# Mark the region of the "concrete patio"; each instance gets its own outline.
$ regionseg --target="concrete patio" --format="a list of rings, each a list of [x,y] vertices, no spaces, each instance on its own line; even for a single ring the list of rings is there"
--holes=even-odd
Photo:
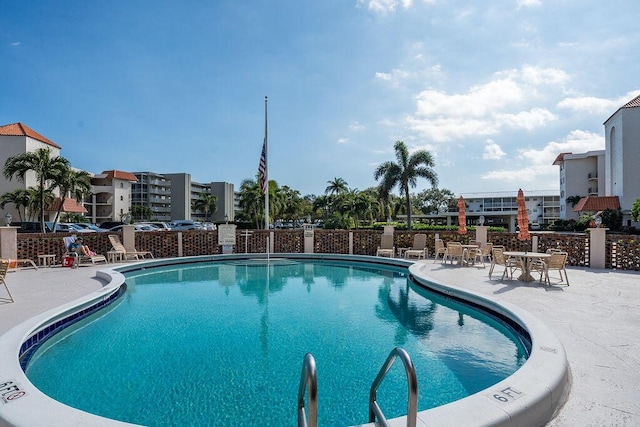
[[[488,277],[489,267],[464,267],[433,263],[433,259],[419,262],[422,273],[439,281],[481,293],[518,305],[536,316],[553,329],[564,345],[571,368],[572,384],[567,402],[549,426],[640,426],[640,335],[637,330],[640,323],[640,273],[605,270],[568,268],[571,286],[555,285],[549,288],[537,282],[526,283],[507,279],[500,281],[501,270],[497,267],[497,273],[491,281]],[[0,303],[0,333],[4,333],[17,324],[37,314],[102,288],[106,284],[95,276],[96,271],[106,267],[102,266],[83,266],[77,269],[61,268],[24,269],[9,273],[6,280],[14,298],[14,303]]]

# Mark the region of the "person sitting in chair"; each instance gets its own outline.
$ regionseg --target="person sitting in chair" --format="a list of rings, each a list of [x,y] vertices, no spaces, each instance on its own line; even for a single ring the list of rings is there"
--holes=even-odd
[[[69,247],[70,251],[75,252],[79,254],[83,254],[86,256],[93,256],[97,254],[89,249],[88,245],[84,245],[82,237],[77,237],[73,243],[71,243]]]

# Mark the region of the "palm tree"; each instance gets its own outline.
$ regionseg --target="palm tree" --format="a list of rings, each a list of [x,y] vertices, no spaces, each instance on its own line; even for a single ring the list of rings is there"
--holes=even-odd
[[[0,198],[0,208],[4,209],[7,203],[13,203],[17,210],[20,222],[25,221],[27,214],[27,210],[31,202],[30,193],[25,189],[17,189],[12,192],[4,193]]]
[[[204,211],[205,218],[205,222],[207,221],[207,217],[211,212],[211,214],[217,211],[217,196],[210,194],[203,193],[199,195],[199,199],[195,200],[193,204],[195,209]]]
[[[53,229],[55,230],[59,218],[65,201],[67,197],[71,197],[77,200],[83,200],[84,196],[90,194],[92,189],[91,180],[91,175],[85,171],[77,171],[68,166],[58,178],[55,183],[60,190],[61,198],[54,220]]]
[[[257,229],[260,228],[260,224],[264,219],[264,195],[257,181],[246,179],[241,183],[239,192],[238,203],[240,211],[238,215],[239,218],[248,222],[254,222]]]
[[[68,160],[60,156],[52,157],[49,148],[41,148],[33,152],[27,152],[14,156],[10,157],[6,160],[3,172],[5,177],[10,181],[15,176],[23,183],[27,173],[32,170],[35,174],[38,182],[39,202],[39,213],[42,232],[46,232],[45,225],[45,191],[49,189],[48,186],[57,180],[70,165]]]
[[[344,193],[349,191],[347,182],[344,179],[335,177],[332,181],[327,181],[328,185],[325,190],[325,194],[329,194],[330,196],[337,195]]]
[[[437,186],[438,181],[437,176],[433,168],[435,164],[433,158],[429,152],[422,150],[417,151],[410,155],[404,142],[398,140],[394,146],[397,163],[391,161],[385,162],[378,166],[374,173],[374,179],[382,178],[380,189],[381,196],[386,198],[396,184],[405,198],[405,206],[407,217],[407,229],[411,231],[411,211],[410,188],[416,186],[418,176],[427,179],[433,187]]]

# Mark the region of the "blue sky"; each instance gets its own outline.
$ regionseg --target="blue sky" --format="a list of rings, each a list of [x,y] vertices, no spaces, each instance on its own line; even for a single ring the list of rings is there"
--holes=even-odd
[[[403,140],[411,150],[422,149],[432,152],[440,187],[456,192],[558,189],[558,168],[550,163],[560,153],[604,149],[603,122],[625,103],[640,94],[640,33],[636,31],[640,5],[637,0],[494,0],[485,2],[448,0],[230,0],[173,2],[158,0],[111,1],[0,1],[0,124],[22,122],[57,143],[73,166],[95,173],[115,168],[123,171],[188,172],[198,182],[225,181],[238,185],[245,179],[255,179],[264,131],[264,95],[269,97],[269,178],[307,194],[323,194],[329,180],[342,177],[350,187],[362,190],[377,184],[372,175],[378,163],[394,159],[394,141]],[[429,187],[423,179],[413,191]]]

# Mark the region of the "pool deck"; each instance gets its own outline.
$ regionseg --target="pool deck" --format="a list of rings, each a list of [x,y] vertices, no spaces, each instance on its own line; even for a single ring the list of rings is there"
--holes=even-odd
[[[578,268],[567,268],[571,286],[556,285],[557,278],[550,288],[536,281],[527,283],[508,279],[500,281],[501,269],[496,268],[498,274],[489,281],[488,268],[445,265],[428,260],[419,262],[422,273],[438,281],[490,296],[519,306],[537,317],[553,330],[564,345],[571,370],[571,391],[564,406],[548,426],[640,426],[640,286],[640,273]],[[109,266],[83,266],[77,269],[59,267],[34,269],[26,268],[8,274],[6,280],[15,302],[11,303],[0,302],[0,335],[19,323],[45,311],[91,293],[100,291],[106,283],[96,277],[96,272]],[[2,288],[0,296],[6,296]]]

